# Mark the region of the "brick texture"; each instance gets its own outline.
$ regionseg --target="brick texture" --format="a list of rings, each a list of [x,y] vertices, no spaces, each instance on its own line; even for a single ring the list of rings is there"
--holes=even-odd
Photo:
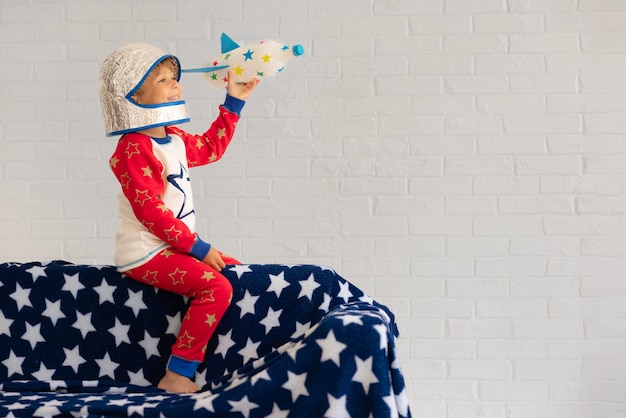
[[[104,137],[97,91],[99,65],[108,52],[128,41],[146,41],[177,54],[186,67],[195,67],[219,51],[219,35],[224,31],[237,41],[252,42],[265,38],[303,44],[307,53],[291,63],[279,78],[265,80],[250,99],[230,150],[219,163],[192,171],[201,234],[222,250],[246,262],[327,264],[397,312],[401,333],[399,348],[413,415],[434,418],[577,418],[626,416],[626,109],[626,3],[621,0],[330,0],[302,2],[234,0],[230,2],[184,1],[53,1],[3,0],[0,4],[0,262],[63,259],[78,263],[112,264],[118,186],[106,163],[116,140]],[[192,121],[184,128],[199,132],[212,121],[224,96],[192,74],[182,80]]]

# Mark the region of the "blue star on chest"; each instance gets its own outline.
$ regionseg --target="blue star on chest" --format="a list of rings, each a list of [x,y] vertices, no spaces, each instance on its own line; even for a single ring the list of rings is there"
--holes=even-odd
[[[180,207],[176,216],[178,219],[182,219],[194,213],[194,209],[191,203],[191,199],[188,199],[186,189],[188,188],[183,187],[184,182],[190,183],[190,179],[187,170],[182,163],[179,163],[180,171],[176,174],[171,174],[167,176],[167,179],[170,184],[182,193],[183,197]]]

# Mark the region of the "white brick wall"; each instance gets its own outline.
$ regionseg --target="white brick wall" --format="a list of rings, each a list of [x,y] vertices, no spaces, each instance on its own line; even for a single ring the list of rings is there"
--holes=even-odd
[[[201,232],[220,248],[248,262],[301,262],[329,265],[396,311],[401,329],[399,348],[414,416],[434,418],[496,417],[519,418],[623,418],[626,414],[626,32],[626,3],[622,0],[455,0],[285,1],[54,1],[2,0],[0,12],[0,261],[65,259],[78,263],[112,263],[117,185],[106,164],[115,140],[104,138],[96,82],[100,62],[108,52],[126,41],[144,40],[174,52],[191,68],[218,51],[221,31],[244,43],[270,37],[305,46],[307,54],[293,62],[279,79],[265,81],[248,103],[233,145],[221,162],[194,172]],[[197,76],[187,75],[183,83],[192,120],[185,128],[198,132],[213,120],[224,93],[209,88]]]

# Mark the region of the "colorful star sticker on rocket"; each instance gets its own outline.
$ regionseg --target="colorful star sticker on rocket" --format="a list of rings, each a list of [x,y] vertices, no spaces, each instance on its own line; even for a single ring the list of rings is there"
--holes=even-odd
[[[238,66],[232,69],[234,70],[235,75],[240,76],[243,74],[244,69],[239,66]]]
[[[253,59],[252,56],[254,53],[254,51],[251,51],[249,48],[248,51],[242,55],[246,58],[245,59],[244,61],[251,60]]]
[[[191,342],[196,338],[194,337],[189,335],[189,334],[186,330],[183,335],[178,338],[179,342],[178,344],[178,348],[186,347],[187,348],[191,348]]]
[[[268,63],[270,62],[271,56],[270,56],[267,54],[265,54],[262,58],[263,62]]]

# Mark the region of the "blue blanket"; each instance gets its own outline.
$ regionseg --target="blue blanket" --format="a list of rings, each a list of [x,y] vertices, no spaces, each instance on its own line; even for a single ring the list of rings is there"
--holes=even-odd
[[[234,294],[232,303],[209,344],[206,360],[199,367],[195,380],[203,388],[199,393],[184,395],[167,393],[153,387],[161,378],[188,301],[184,298],[128,279],[109,266],[89,266],[56,261],[49,263],[0,263],[0,416],[5,417],[226,417],[411,417],[403,379],[396,357],[394,342],[398,334],[392,313],[331,270],[317,266],[251,265],[228,266],[223,272],[233,285]]]

